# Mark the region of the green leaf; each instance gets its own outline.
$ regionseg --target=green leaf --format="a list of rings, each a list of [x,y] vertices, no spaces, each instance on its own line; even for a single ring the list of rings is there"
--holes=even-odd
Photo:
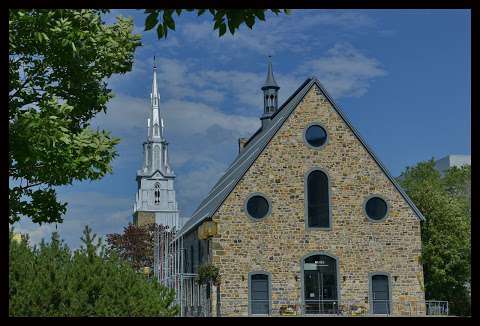
[[[166,17],[164,13],[164,21],[166,24],[166,26],[172,30],[175,30],[175,23],[171,16],[172,15],[167,15]]]
[[[167,25],[164,21],[163,26],[164,38],[167,38],[168,30]]]
[[[249,15],[245,17],[245,22],[247,26],[248,26],[251,30],[255,22],[255,19],[253,15]]]
[[[160,38],[158,39],[163,38],[164,34],[164,29],[162,24],[159,24],[157,27],[157,37]]]
[[[228,20],[228,27],[229,29],[231,34],[233,35],[235,31],[235,26],[232,20]]]
[[[264,10],[255,10],[255,16],[259,17],[257,18],[263,21],[265,21]]]
[[[221,36],[225,34],[226,32],[226,27],[225,23],[221,23],[219,26],[219,36]]]
[[[145,23],[145,31],[147,31],[153,28],[158,22],[158,11],[155,11],[147,16]]]

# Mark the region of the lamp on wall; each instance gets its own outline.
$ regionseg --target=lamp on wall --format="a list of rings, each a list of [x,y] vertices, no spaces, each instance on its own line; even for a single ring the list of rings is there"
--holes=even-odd
[[[150,268],[149,266],[145,266],[144,265],[143,270],[144,275],[148,277],[150,274]]]

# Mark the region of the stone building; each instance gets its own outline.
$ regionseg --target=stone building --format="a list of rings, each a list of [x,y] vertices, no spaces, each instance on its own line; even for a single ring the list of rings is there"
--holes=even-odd
[[[164,121],[160,114],[160,95],[158,90],[157,79],[156,66],[154,63],[153,72],[152,90],[150,95],[151,101],[151,107],[150,116],[147,120],[147,139],[143,144],[144,159],[142,168],[137,171],[136,179],[138,186],[134,207],[133,220],[134,224],[141,226],[148,224],[155,223],[179,229],[182,225],[179,215],[176,199],[174,185],[175,176],[174,172],[170,166],[168,158],[168,143],[165,138],[164,133]]]
[[[196,275],[201,264],[211,264],[219,268],[221,282],[218,298],[214,290],[197,290],[197,296],[208,298],[215,316],[217,304],[221,316],[276,315],[290,313],[323,315],[343,313],[399,314],[425,314],[422,264],[420,260],[421,248],[420,223],[424,217],[389,173],[316,78],[308,78],[279,108],[277,103],[279,89],[269,62],[266,82],[262,88],[264,95],[264,110],[260,118],[263,125],[248,139],[240,139],[238,156],[202,202],[177,235],[182,244],[181,268],[189,275]],[[193,293],[181,293],[183,314],[198,303]]]

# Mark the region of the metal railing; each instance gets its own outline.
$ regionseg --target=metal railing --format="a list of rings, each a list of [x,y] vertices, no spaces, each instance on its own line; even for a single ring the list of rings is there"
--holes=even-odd
[[[248,309],[250,316],[323,316],[321,315],[352,317],[357,316],[448,316],[448,301],[400,301],[380,300],[368,301],[362,300],[358,301],[332,300],[306,300],[302,301],[280,300],[250,300],[248,303],[234,299],[230,299],[222,298],[222,312],[224,311],[226,316],[232,316],[242,314],[246,314]],[[251,303],[260,302],[264,305],[256,310]]]
[[[326,300],[320,299],[314,300],[310,299],[304,301],[303,308],[302,310],[304,314],[339,314],[340,310],[339,309],[339,304],[338,300]]]
[[[439,301],[429,300],[431,301],[426,301],[426,311],[427,315],[448,315],[449,313],[448,301]]]
[[[372,314],[381,315],[390,315],[391,313],[391,301],[389,300],[384,300],[374,299],[373,301],[372,299],[372,304],[371,311],[372,309]]]
[[[271,315],[272,311],[271,310],[270,304],[270,300],[260,300],[256,299],[258,300],[250,300],[250,313],[253,315]]]

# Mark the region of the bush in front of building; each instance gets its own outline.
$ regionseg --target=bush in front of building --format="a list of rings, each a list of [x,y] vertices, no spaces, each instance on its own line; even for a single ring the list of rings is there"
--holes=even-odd
[[[95,241],[96,235],[92,233],[90,228],[86,227],[83,233],[81,248],[72,252],[69,248],[59,237],[58,233],[53,233],[49,243],[42,241],[39,246],[30,247],[27,238],[19,239],[10,231],[9,252],[9,316],[176,316],[180,308],[174,304],[175,292],[134,270],[132,266],[114,254],[107,254],[99,239]]]

